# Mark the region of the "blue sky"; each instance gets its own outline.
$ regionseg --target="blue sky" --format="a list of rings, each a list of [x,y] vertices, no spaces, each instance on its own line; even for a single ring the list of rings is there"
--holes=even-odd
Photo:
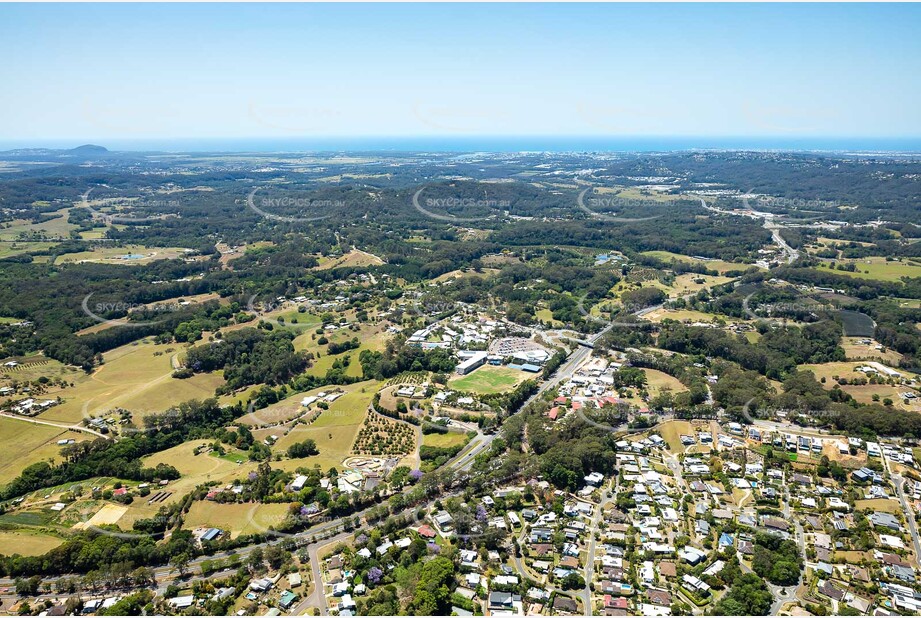
[[[116,138],[489,135],[921,136],[921,6],[842,4],[701,4],[323,5],[88,5],[1,5],[0,15],[0,140],[86,139],[100,142]]]

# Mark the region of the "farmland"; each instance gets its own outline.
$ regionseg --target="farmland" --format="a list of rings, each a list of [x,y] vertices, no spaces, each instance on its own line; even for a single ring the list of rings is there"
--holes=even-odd
[[[900,281],[904,277],[921,277],[921,263],[912,260],[888,261],[882,257],[870,257],[858,260],[837,260],[835,264],[853,264],[855,268],[853,272],[846,270],[832,269],[830,262],[824,262],[815,268],[821,271],[830,271],[836,274],[863,279],[890,282]]]
[[[528,378],[528,374],[522,371],[505,367],[485,365],[465,376],[453,376],[449,382],[449,387],[456,390],[472,392],[479,394],[491,394],[506,391]]]
[[[60,461],[59,455],[61,447],[56,442],[64,439],[83,440],[89,438],[87,434],[56,427],[31,423],[24,420],[0,416],[0,448],[4,454],[0,461],[0,486],[14,478],[25,468],[34,463],[45,460]]]
[[[215,527],[229,532],[232,539],[242,534],[251,534],[264,533],[279,525],[285,520],[290,505],[286,503],[276,504],[243,503],[223,504],[205,501],[196,501],[192,505],[185,519],[184,528],[193,529],[205,527]]]
[[[312,438],[318,446],[319,454],[306,460],[291,460],[283,462],[283,467],[292,468],[303,465],[311,466],[318,465],[324,470],[341,465],[344,459],[350,456],[353,443],[367,413],[368,407],[378,387],[377,382],[367,381],[343,387],[347,393],[330,404],[328,409],[322,411],[313,423],[295,424],[290,427],[275,427],[264,429],[256,429],[252,432],[256,438],[262,440],[272,435],[278,436],[278,440],[272,448],[274,453],[281,454],[292,444]],[[295,398],[298,403],[304,396],[300,394],[290,400],[286,400],[285,406],[291,406]]]
[[[0,547],[9,548],[14,548],[17,553],[26,556],[36,556],[41,555],[60,545],[63,541],[63,539],[50,535],[28,530],[18,530],[14,531],[4,530],[0,530]]]
[[[714,259],[702,260],[690,256],[664,251],[655,250],[657,251],[646,251],[642,254],[665,261],[680,261],[693,264],[700,264],[711,270],[715,270],[722,274],[731,271],[743,271],[752,268],[757,268],[752,264],[744,264]]]
[[[138,343],[121,346],[104,355],[105,362],[89,376],[81,375],[74,378],[75,385],[60,392],[63,402],[42,414],[41,419],[59,422],[76,423],[89,416],[100,416],[118,407],[131,411],[135,416],[135,422],[139,424],[145,414],[160,412],[189,399],[203,399],[214,396],[214,389],[224,381],[218,372],[207,374],[198,374],[188,379],[177,379],[172,377],[177,357],[181,354],[181,348],[175,345],[156,344],[146,340]]]

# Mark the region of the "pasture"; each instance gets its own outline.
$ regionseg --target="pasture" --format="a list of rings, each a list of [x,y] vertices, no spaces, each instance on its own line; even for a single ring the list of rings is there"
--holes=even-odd
[[[230,532],[231,539],[243,534],[263,533],[279,525],[286,519],[290,505],[289,503],[262,504],[256,503],[229,503],[223,504],[207,501],[195,501],[192,505],[185,517],[184,528],[191,529],[206,527],[214,527]]]
[[[722,274],[730,271],[745,270],[755,267],[756,265],[731,262],[715,259],[702,260],[686,255],[674,253],[667,251],[654,250],[642,252],[642,254],[662,260],[666,262],[671,261],[679,261],[687,263],[704,265],[707,269],[714,270]]]
[[[689,390],[679,380],[663,372],[653,369],[644,369],[647,379],[647,384],[649,392],[654,396],[665,390],[669,390],[674,393],[682,392]]]
[[[60,447],[56,441],[66,439],[85,440],[93,436],[82,432],[71,431],[64,428],[33,423],[20,419],[0,416],[0,448],[4,454],[0,461],[0,484],[4,484],[15,478],[29,465],[42,461],[60,461]]]
[[[448,385],[450,389],[481,394],[492,394],[504,392],[512,389],[518,384],[534,374],[529,374],[523,371],[503,366],[485,365],[464,376],[453,376],[449,381]]]
[[[20,529],[18,530],[0,530],[0,545],[3,549],[0,553],[7,555],[19,554],[23,556],[39,556],[62,544],[63,540],[55,536],[31,530]]]
[[[136,245],[126,245],[121,247],[105,246],[96,247],[89,251],[65,254],[58,257],[55,261],[55,265],[90,262],[95,263],[128,265],[145,264],[156,260],[175,259],[187,255],[187,250],[183,248],[171,247],[159,247],[153,248]]]
[[[156,344],[150,339],[118,347],[104,354],[104,363],[87,376],[82,375],[74,379],[74,386],[59,393],[64,401],[41,415],[42,419],[61,422],[76,423],[88,416],[101,416],[118,407],[132,411],[136,425],[140,424],[144,415],[162,411],[189,399],[204,399],[214,396],[214,390],[224,382],[220,372],[208,374],[197,374],[187,379],[174,379],[171,374],[178,365],[182,348],[176,344]]]
[[[685,447],[680,440],[680,435],[692,435],[696,436],[698,430],[689,421],[672,420],[659,424],[652,433],[657,433],[667,442],[672,453],[679,453],[684,451]]]
[[[732,278],[723,276],[701,275],[694,273],[685,273],[677,276],[669,283],[665,284],[658,280],[652,281],[652,286],[660,288],[671,298],[675,298],[693,293],[732,281]]]
[[[898,282],[904,277],[921,277],[921,262],[910,260],[906,258],[894,261],[888,261],[883,257],[867,257],[869,258],[836,260],[835,264],[854,264],[856,270],[852,272],[832,268],[830,261],[824,261],[814,268],[817,270],[856,278],[890,282]]]
[[[878,359],[890,366],[897,367],[902,355],[894,350],[888,349],[884,350],[875,348],[879,343],[872,339],[868,344],[859,343],[865,338],[857,337],[843,337],[841,345],[845,352],[846,356],[849,360],[870,359]]]
[[[330,259],[325,261],[315,268],[318,270],[327,270],[341,267],[350,268],[374,266],[378,266],[384,264],[383,260],[377,256],[357,249],[353,249],[340,257]]]
[[[438,433],[424,434],[422,441],[423,446],[429,446],[434,447],[447,448],[466,444],[469,440],[468,436],[464,433],[451,431],[444,433]]]
[[[290,426],[280,426],[254,430],[253,434],[256,439],[262,440],[272,435],[278,436],[278,440],[272,447],[273,453],[283,455],[290,445],[312,438],[316,443],[319,451],[318,455],[304,459],[286,460],[273,465],[290,471],[301,466],[313,466],[318,465],[324,470],[334,467],[341,467],[343,460],[351,455],[352,446],[359,429],[364,421],[370,403],[380,384],[373,381],[366,381],[342,387],[347,393],[328,405],[329,409],[325,410],[311,423],[295,423]],[[286,405],[298,404],[305,394],[300,393],[284,401]]]

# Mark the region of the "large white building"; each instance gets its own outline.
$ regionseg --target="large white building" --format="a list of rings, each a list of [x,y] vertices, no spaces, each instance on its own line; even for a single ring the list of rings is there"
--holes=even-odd
[[[460,375],[465,375],[483,365],[486,361],[488,354],[485,352],[477,352],[470,356],[457,365],[456,369],[456,373]]]

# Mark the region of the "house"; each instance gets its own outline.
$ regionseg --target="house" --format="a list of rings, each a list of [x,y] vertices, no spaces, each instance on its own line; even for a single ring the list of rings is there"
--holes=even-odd
[[[514,593],[493,591],[489,593],[488,602],[488,607],[491,612],[498,611],[515,611],[516,602],[520,607],[521,601],[521,596]]]
[[[686,574],[682,576],[682,581],[687,588],[698,595],[706,596],[710,594],[710,589],[709,585],[693,575]]]
[[[176,609],[185,609],[192,606],[194,602],[194,595],[184,595],[171,598],[167,601],[169,605]]]
[[[672,601],[670,593],[664,590],[654,589],[650,589],[646,591],[646,595],[652,604],[663,606],[670,606]]]
[[[785,520],[773,517],[764,517],[762,520],[762,525],[767,528],[778,530],[786,532],[789,528],[790,524]]]
[[[882,527],[897,531],[901,530],[901,525],[898,519],[891,513],[877,511],[870,514],[869,519],[872,524],[876,527]]]
[[[558,594],[555,598],[552,607],[558,612],[569,614],[574,614],[578,613],[578,604],[574,599]]]
[[[265,592],[269,590],[273,587],[274,583],[271,579],[267,578],[262,578],[250,582],[249,587],[252,591],[257,592]]]
[[[840,601],[844,598],[846,591],[833,585],[831,581],[825,581],[817,588],[820,593],[833,600]]]
[[[668,561],[664,561],[659,563],[658,568],[660,576],[667,578],[673,578],[677,576],[677,566],[674,562]]]
[[[686,546],[678,552],[680,558],[693,566],[698,564],[706,558],[706,553],[699,549],[690,546]]]
[[[283,609],[288,610],[294,603],[298,598],[297,594],[294,593],[289,590],[284,591],[279,598],[279,606]]]

